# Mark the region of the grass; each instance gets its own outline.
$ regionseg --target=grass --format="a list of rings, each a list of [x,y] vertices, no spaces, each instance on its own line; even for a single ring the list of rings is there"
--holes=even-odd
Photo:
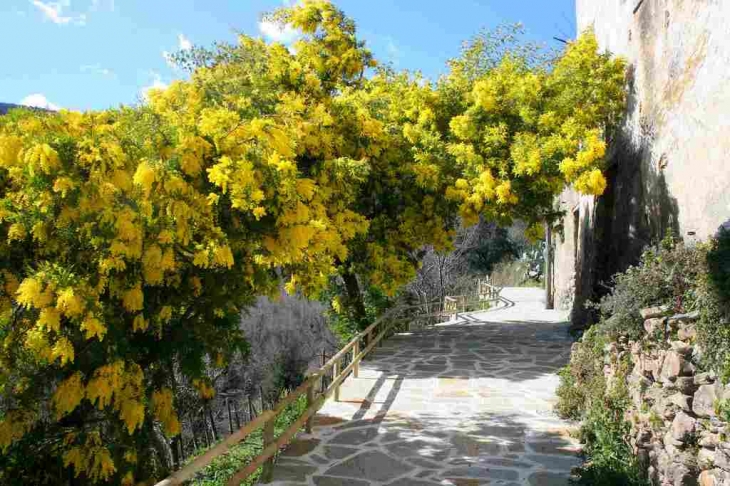
[[[197,474],[195,478],[186,484],[197,486],[223,486],[238,471],[244,467],[263,450],[262,430],[257,430],[244,441],[231,448],[228,453],[215,459],[211,464]],[[275,436],[277,437],[281,434],[306,411],[306,396],[301,396],[278,417],[275,427]],[[243,483],[246,486],[255,484],[261,473],[261,467]],[[190,462],[198,455],[204,453],[206,449],[201,449],[196,455],[190,458]]]

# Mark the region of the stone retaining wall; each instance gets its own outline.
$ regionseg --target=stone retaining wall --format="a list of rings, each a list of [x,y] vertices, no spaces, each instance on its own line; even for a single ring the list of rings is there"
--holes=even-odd
[[[646,333],[640,341],[631,341],[624,337],[604,348],[604,373],[610,390],[617,379],[626,379],[632,405],[626,413],[626,418],[632,425],[631,445],[645,468],[653,485],[699,485],[703,486],[730,485],[730,440],[727,423],[718,416],[718,404],[730,397],[730,387],[723,386],[715,373],[697,371],[702,351],[696,344],[695,314],[667,315],[666,308],[654,308],[641,311]],[[620,368],[630,354],[631,367],[627,378]]]

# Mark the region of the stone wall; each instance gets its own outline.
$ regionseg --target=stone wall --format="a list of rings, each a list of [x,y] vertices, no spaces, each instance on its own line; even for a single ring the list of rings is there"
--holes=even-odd
[[[581,203],[579,251],[574,250],[572,208],[578,201],[576,195],[567,190],[560,198],[568,212],[564,223],[566,239],[556,241],[555,262],[556,305],[563,299],[569,307],[570,296],[575,295],[574,324],[584,318],[583,301],[600,297],[610,276],[636,263],[644,247],[670,233],[692,240],[705,238],[715,233],[719,225],[730,219],[730,94],[727,82],[730,77],[730,2],[721,0],[577,0],[578,30],[593,28],[601,47],[626,58],[629,64],[628,82],[629,96],[625,120],[609,145],[607,177],[609,184],[605,195],[595,201]]]
[[[682,486],[699,484],[703,486],[730,485],[730,439],[726,436],[728,424],[718,416],[718,406],[721,400],[730,398],[730,389],[722,385],[713,372],[698,372],[697,365],[701,357],[701,349],[695,344],[696,332],[694,322],[697,316],[692,314],[666,316],[665,308],[643,309],[645,336],[637,342],[622,338],[606,347],[604,372],[609,390],[618,378],[624,380],[625,376],[620,370],[630,355],[631,372],[626,380],[631,401],[631,405],[625,416],[632,425],[631,444],[647,473],[652,485]]]
[[[590,292],[584,291],[590,288],[593,282],[593,260],[595,256],[595,247],[592,242],[595,213],[595,202],[593,197],[583,196],[572,190],[566,190],[561,196],[558,203],[560,210],[564,211],[565,215],[562,227],[554,236],[555,246],[553,252],[554,271],[552,276],[555,293],[555,307],[562,310],[574,310],[572,317],[575,322],[586,320],[585,309],[585,303]]]

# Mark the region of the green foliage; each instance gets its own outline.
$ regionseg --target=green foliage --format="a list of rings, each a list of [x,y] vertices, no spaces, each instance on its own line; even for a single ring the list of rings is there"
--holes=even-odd
[[[578,483],[588,485],[648,485],[628,441],[631,426],[622,418],[630,406],[625,377],[630,365],[628,361],[615,364],[619,371],[612,388],[607,388],[603,373],[606,345],[621,335],[637,340],[643,337],[650,343],[664,343],[664,334],[646,336],[639,311],[645,307],[667,306],[671,312],[679,313],[700,310],[697,338],[703,354],[703,366],[723,371],[728,376],[728,357],[730,349],[730,334],[727,323],[730,282],[730,233],[724,231],[708,243],[689,246],[668,237],[658,245],[645,251],[639,264],[614,277],[612,291],[595,306],[601,313],[601,321],[587,331],[571,356],[570,365],[561,371],[557,410],[563,417],[583,421],[582,431],[588,463],[580,470]],[[661,418],[652,412],[649,421],[656,428],[664,426]],[[719,402],[717,407],[720,414],[730,415],[728,403]]]
[[[250,436],[243,442],[232,447],[228,453],[215,459],[210,465],[200,472],[190,484],[194,486],[223,486],[238,471],[247,464],[263,450],[263,442],[261,429]],[[282,413],[277,420],[275,428],[275,436],[279,436],[283,432],[300,417],[306,409],[306,397],[302,396]],[[242,484],[246,486],[256,484],[261,472],[260,467],[255,474]],[[192,461],[195,456],[190,459]]]
[[[511,57],[524,59],[530,68],[543,68],[548,66],[559,56],[558,52],[546,48],[543,44],[527,41],[525,28],[521,23],[500,25],[493,30],[484,29],[463,43],[461,56],[449,62],[450,70],[464,79],[473,81],[495,69],[505,58]]]
[[[619,397],[612,397],[592,407],[585,420],[582,430],[582,438],[585,445],[584,453],[589,460],[584,467],[578,470],[577,484],[595,486],[613,486],[617,485],[634,486],[648,486],[649,483],[642,472],[638,459],[634,454],[628,440],[630,432],[630,424],[624,420],[623,416],[626,406],[625,400]]]
[[[560,371],[560,384],[556,392],[559,399],[556,410],[561,417],[573,420],[581,420],[584,416],[586,410],[590,410],[594,401],[602,399],[606,389],[605,379],[603,373],[603,348],[607,341],[604,336],[595,329],[589,329],[584,335],[582,341],[575,349],[571,356],[571,363]]]
[[[300,355],[296,353],[296,350],[289,349],[281,353],[275,363],[274,378],[273,388],[278,394],[284,390],[290,391],[295,389],[304,382],[306,370],[308,365],[307,361]]]
[[[519,258],[521,247],[520,242],[516,242],[510,238],[507,229],[499,227],[495,229],[493,238],[481,240],[479,245],[469,251],[467,255],[470,269],[471,272],[481,275],[490,274],[497,264],[506,259],[514,259]]]
[[[592,328],[585,335],[571,357],[571,364],[560,372],[561,383],[557,391],[559,402],[555,410],[563,417],[575,420],[582,420],[581,437],[587,462],[578,472],[577,484],[597,486],[622,485],[635,486],[648,484],[643,477],[637,460],[628,441],[630,434],[630,424],[624,420],[624,413],[630,405],[628,398],[626,379],[630,365],[627,358],[620,362],[614,364],[617,374],[612,381],[612,386],[608,387],[603,372],[604,348],[607,343],[606,337]]]
[[[635,340],[644,333],[639,310],[649,307],[667,305],[673,311],[679,313],[695,309],[697,301],[697,286],[705,272],[705,258],[707,247],[703,245],[687,246],[669,237],[663,240],[660,245],[648,249],[644,252],[638,265],[631,267],[624,272],[614,276],[611,292],[597,304],[591,305],[600,311],[602,318],[599,329],[613,337],[624,334]]]
[[[707,366],[719,372],[723,382],[727,383],[730,379],[730,303],[730,231],[723,228],[719,233],[708,249],[706,258],[707,278],[701,281],[698,292],[699,300],[700,320],[698,324],[698,341],[704,350],[703,358]]]
[[[352,340],[355,336],[392,306],[396,299],[388,297],[382,290],[374,286],[369,286],[362,294],[362,302],[364,306],[364,317],[361,318],[353,312],[351,306],[343,305],[342,301],[347,293],[344,289],[344,285],[340,279],[331,279],[329,287],[321,294],[321,301],[331,305],[327,314],[329,328],[343,345]]]

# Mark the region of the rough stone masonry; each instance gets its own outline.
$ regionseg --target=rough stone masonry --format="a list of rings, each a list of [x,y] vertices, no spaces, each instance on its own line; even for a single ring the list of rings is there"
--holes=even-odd
[[[626,413],[626,418],[632,425],[632,444],[653,485],[670,486],[683,486],[694,485],[709,486],[730,485],[730,441],[725,432],[729,424],[718,415],[720,400],[730,399],[730,388],[723,386],[713,372],[697,372],[697,365],[701,356],[701,349],[695,345],[696,331],[695,326],[696,314],[668,315],[665,307],[643,309],[645,335],[640,341],[631,341],[624,337],[606,346],[604,372],[610,389],[613,380],[622,376],[619,369],[624,358],[630,354],[633,368],[627,379],[632,406]]]

